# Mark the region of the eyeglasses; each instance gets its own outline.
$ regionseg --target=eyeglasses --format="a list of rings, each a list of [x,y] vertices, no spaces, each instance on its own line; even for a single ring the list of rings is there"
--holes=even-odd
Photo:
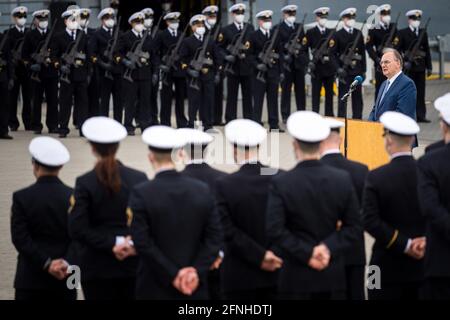
[[[388,65],[393,61],[387,60],[383,60],[385,61],[380,61],[380,65]]]

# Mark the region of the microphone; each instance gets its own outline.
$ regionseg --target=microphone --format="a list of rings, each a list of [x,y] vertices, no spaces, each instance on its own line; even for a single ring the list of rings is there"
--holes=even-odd
[[[362,76],[359,75],[355,77],[353,82],[352,82],[350,86],[350,90],[355,89],[358,85],[362,84],[364,80]]]

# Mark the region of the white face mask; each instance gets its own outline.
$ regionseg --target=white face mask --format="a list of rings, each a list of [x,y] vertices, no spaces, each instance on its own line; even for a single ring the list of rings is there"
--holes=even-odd
[[[327,23],[328,19],[326,18],[321,18],[318,20],[318,24],[322,27],[325,27]]]
[[[48,26],[48,21],[39,21],[38,26],[41,30],[45,30]]]
[[[198,35],[202,36],[204,35],[206,30],[205,31],[205,27],[197,27],[195,33],[199,34]]]
[[[217,19],[213,18],[215,19],[208,19],[207,21],[210,26],[214,26],[217,22]]]
[[[418,28],[420,25],[420,20],[412,20],[410,23],[410,25],[414,28]]]
[[[179,23],[177,22],[175,23],[170,23],[168,26],[169,28],[173,30],[177,30],[179,27]]]
[[[17,20],[17,25],[21,27],[23,27],[26,23],[26,18],[20,18],[18,19]]]
[[[115,24],[115,23],[114,19],[107,19],[105,22],[105,26],[108,28],[113,28]]]
[[[238,14],[240,15],[235,15],[235,21],[238,23],[242,23],[244,20],[244,15],[242,14]]]
[[[348,19],[346,22],[346,26],[349,28],[353,28],[355,24],[356,20],[355,22],[355,19]]]
[[[144,22],[144,27],[146,28],[150,28],[152,26],[153,20],[154,19],[145,19]]]
[[[381,16],[381,20],[384,24],[389,25],[391,21],[391,16],[389,15],[385,15],[387,16]]]
[[[140,23],[138,24],[137,24],[132,28],[138,33],[142,33],[144,29],[144,25]]]
[[[288,16],[286,19],[287,22],[291,24],[295,23],[296,19],[296,16]]]
[[[267,21],[262,23],[262,28],[266,30],[267,31],[269,31],[272,27],[272,23],[271,21]]]
[[[70,30],[75,30],[79,28],[79,23],[77,21],[73,20],[69,20],[68,22],[67,20],[67,28]]]
[[[80,27],[84,29],[85,28],[88,26],[89,22],[89,20],[83,19],[79,21],[79,23]]]

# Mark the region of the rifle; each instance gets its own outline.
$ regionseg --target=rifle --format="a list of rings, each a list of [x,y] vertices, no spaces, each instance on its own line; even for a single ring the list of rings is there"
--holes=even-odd
[[[135,43],[134,48],[126,54],[126,59],[130,60],[131,64],[134,68],[143,66],[148,64],[148,60],[150,59],[150,54],[143,51],[143,46],[147,38],[150,33],[148,32],[144,32],[144,36],[139,41]],[[126,80],[132,83],[134,82],[132,78],[132,73],[134,69],[127,67],[123,77]]]
[[[75,68],[79,68],[75,61],[80,60],[85,61],[87,56],[83,53],[78,52],[78,47],[81,40],[84,36],[84,32],[80,30],[77,33],[77,37],[75,42],[66,53],[63,54],[61,58],[63,63],[63,65],[65,65],[69,67],[74,66]],[[70,72],[66,73],[62,73],[60,80],[65,82],[68,84],[72,83],[71,82],[69,78]]]
[[[200,90],[198,83],[198,76],[192,76],[192,74],[199,74],[204,67],[211,67],[214,63],[209,59],[205,59],[206,50],[210,39],[211,38],[212,30],[207,33],[202,45],[199,50],[197,49],[194,59],[190,62],[189,66],[190,70],[195,72],[191,72],[191,79],[189,83],[190,87],[196,90]],[[219,24],[215,26],[215,31],[213,35],[213,39],[216,39],[221,26]],[[188,72],[189,74],[189,69]]]
[[[12,59],[11,57],[11,63],[15,66],[17,66],[19,62],[22,58],[22,51],[24,43],[24,36],[21,40],[20,38],[16,44],[15,49],[14,48],[11,52]]]
[[[154,27],[152,31],[151,38],[152,39],[154,39],[159,29],[161,21],[162,21],[163,15],[161,15],[157,23]]]
[[[284,59],[286,62],[284,65],[285,69],[290,72],[291,70],[289,63],[289,61],[291,61],[293,57],[297,57],[299,54],[303,46],[299,40],[300,36],[303,31],[304,34],[304,23],[307,16],[307,13],[305,13],[302,21],[299,25],[293,37],[286,43],[284,48],[286,51]]]
[[[0,44],[0,70],[7,65],[7,62],[1,57],[4,53],[4,48],[8,39],[9,32],[10,28],[3,36],[2,40]]]
[[[111,64],[113,62],[114,58],[114,53],[117,45],[120,28],[121,21],[121,17],[119,17],[118,22],[116,25],[116,29],[114,31],[113,38],[108,41],[108,45],[103,54],[103,55],[107,60],[107,64]],[[105,78],[112,80],[113,80],[113,76],[110,70],[106,70],[105,73]]]
[[[231,44],[227,46],[227,50],[229,51],[229,55],[234,57],[234,61],[238,56],[240,58],[241,53],[244,48],[245,50],[244,46],[243,41],[247,30],[250,24],[251,18],[250,18],[244,26],[243,30],[239,33],[235,39]],[[225,74],[226,73],[235,74],[234,70],[233,69],[234,62],[228,61],[227,62],[224,69]]]
[[[161,71],[161,80],[162,78],[164,84],[167,85],[169,84],[167,78],[167,76],[170,70],[175,67],[175,62],[179,60],[179,54],[178,52],[183,40],[184,40],[187,31],[190,24],[186,24],[182,34],[181,34],[172,50],[169,49],[166,54],[162,58],[162,62],[163,62],[160,67]]]
[[[313,58],[312,59],[308,65],[308,73],[312,75],[312,70],[313,72],[316,66],[316,65],[319,61],[323,63],[329,62],[324,58],[324,57],[326,53],[328,50],[329,42],[336,32],[337,31],[337,27],[339,24],[341,20],[339,20],[334,29],[331,30],[331,31],[325,40],[321,44],[320,42],[320,46],[315,48],[312,53]]]
[[[427,54],[425,51],[419,49],[426,32],[426,30],[431,19],[432,18],[428,18],[426,23],[423,29],[423,31],[419,36],[413,46],[412,43],[406,52],[405,51],[404,57],[406,64],[405,62],[405,69],[410,69],[412,65],[412,63],[416,63],[417,59],[421,58],[425,58]],[[408,64],[409,61],[409,68],[406,68]]]
[[[399,12],[396,18],[395,23],[392,24],[392,29],[391,29],[389,34],[385,41],[384,41],[382,45],[381,45],[377,48],[377,52],[381,53],[385,48],[392,47],[392,42],[395,34],[397,30],[398,21],[400,16],[400,12]]]
[[[49,43],[51,39],[56,28],[57,20],[56,18],[51,28],[44,41],[44,42],[36,52],[31,55],[31,57],[34,61],[37,64],[41,65],[43,64],[47,66],[48,65],[49,53],[48,49],[49,47]],[[34,70],[31,74],[31,79],[37,82],[41,82],[40,78],[39,77],[39,72],[34,72]]]
[[[339,58],[342,62],[344,71],[347,71],[348,68],[354,69],[356,65],[356,61],[360,61],[362,60],[362,56],[361,54],[365,54],[364,52],[360,54],[356,54],[355,55],[355,50],[359,43],[360,39],[361,39],[363,30],[365,26],[367,20],[365,20],[360,31],[357,35],[353,42],[348,44],[346,48],[340,56]],[[344,78],[339,80],[345,82]]]
[[[280,20],[280,24],[279,25],[275,30],[270,39],[270,40],[265,43],[262,51],[258,56],[258,58],[260,62],[268,67],[272,67],[272,62],[279,59],[279,54],[274,52],[273,48],[278,37],[280,26],[282,20]],[[266,82],[265,75],[266,71],[259,70],[257,74],[256,79],[260,81],[265,83]]]

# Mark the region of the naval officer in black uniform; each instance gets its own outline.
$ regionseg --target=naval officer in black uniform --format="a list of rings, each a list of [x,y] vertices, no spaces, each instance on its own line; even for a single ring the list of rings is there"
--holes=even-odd
[[[254,30],[252,25],[244,21],[246,5],[242,3],[237,3],[228,8],[232,18],[232,23],[224,27],[218,37],[218,42],[224,55],[225,70],[227,79],[227,96],[225,116],[225,121],[227,123],[237,118],[237,110],[239,86],[241,87],[242,97],[242,108],[243,118],[252,119],[253,115],[252,88],[252,67],[249,59],[250,39],[250,35]],[[231,47],[235,45],[244,29],[246,29],[245,33],[240,44],[240,49],[237,55],[233,56],[230,52]]]
[[[6,33],[0,33],[0,43],[3,43],[3,47],[0,53],[0,95],[4,98],[0,100],[0,140],[11,140],[14,138],[9,135],[8,123],[9,117],[9,94],[8,85],[10,80],[13,76],[13,68],[10,62],[10,58],[9,41]]]
[[[427,246],[425,256],[425,298],[446,300],[450,300],[450,204],[450,167],[449,163],[450,153],[450,93],[435,100],[435,106],[440,113],[440,125],[444,140],[445,145],[428,153],[418,161],[419,173],[419,198],[421,206],[427,222],[426,234],[427,240]]]
[[[49,137],[39,137],[32,140],[29,146],[33,165],[33,173],[37,179],[36,183],[13,194],[13,199],[11,221],[11,231],[12,241],[18,252],[17,266],[14,284],[16,300],[47,300],[53,302],[57,300],[76,300],[76,290],[70,290],[66,284],[68,263],[77,264],[75,252],[68,231],[68,214],[72,189],[64,184],[58,177],[60,171],[70,158],[69,152],[64,145],[57,140]]]
[[[370,265],[378,265],[381,271],[381,289],[368,290],[370,300],[385,300],[400,299],[417,300],[420,296],[424,278],[424,266],[423,259],[425,248],[425,220],[419,205],[417,186],[417,166],[411,152],[411,145],[420,129],[416,122],[406,115],[397,112],[389,111],[380,116],[380,121],[385,127],[385,147],[391,158],[391,162],[369,173],[366,182],[363,199],[362,210],[365,229],[375,238]]]
[[[289,299],[345,299],[346,282],[344,252],[358,240],[361,229],[361,221],[358,211],[358,202],[349,173],[329,166],[319,162],[320,155],[319,144],[330,135],[330,127],[319,114],[309,111],[298,111],[290,116],[287,123],[288,130],[295,139],[293,143],[296,157],[299,162],[295,168],[274,178],[270,187],[267,212],[267,238],[282,251],[283,266],[279,275],[278,289],[280,298]],[[338,228],[338,221],[342,221],[342,226]]]
[[[72,238],[80,244],[80,257],[81,279],[84,295],[87,300],[132,300],[135,296],[135,278],[137,263],[136,253],[133,244],[130,227],[132,216],[127,210],[128,198],[133,187],[147,180],[145,173],[129,168],[116,159],[116,154],[119,147],[119,142],[126,138],[127,132],[125,128],[115,120],[104,117],[92,117],[83,124],[82,132],[89,142],[93,153],[97,160],[94,169],[77,178],[73,201],[73,209],[69,216],[69,227]]]
[[[353,186],[357,194],[359,207],[361,206],[362,195],[364,187],[365,180],[368,173],[368,167],[361,163],[349,160],[342,155],[340,151],[341,142],[340,129],[345,126],[343,122],[330,118],[325,118],[331,130],[329,137],[320,144],[321,162],[331,166],[348,172],[352,180]],[[344,253],[346,280],[347,289],[346,292],[348,300],[365,300],[365,266],[366,262],[364,236],[362,228],[358,235],[358,240],[350,247]]]
[[[241,167],[238,171],[218,180],[216,188],[218,208],[225,236],[225,256],[222,268],[222,286],[226,299],[237,300],[261,300],[274,299],[276,295],[278,272],[283,263],[275,246],[267,237],[265,213],[270,182],[277,171],[261,164],[258,159],[259,146],[264,142],[267,136],[267,130],[256,122],[246,119],[239,119],[229,122],[225,128],[226,139],[233,145],[233,153],[234,161]]]
[[[207,185],[195,179],[190,178],[176,171],[174,162],[178,149],[183,147],[186,143],[181,134],[176,130],[166,126],[154,126],[144,131],[143,140],[150,147],[149,159],[156,173],[155,178],[134,188],[129,203],[129,212],[133,215],[132,228],[133,241],[140,259],[137,274],[137,284],[136,291],[137,299],[208,299],[208,290],[207,273],[216,258],[221,246],[222,238],[220,225],[214,199]]]

